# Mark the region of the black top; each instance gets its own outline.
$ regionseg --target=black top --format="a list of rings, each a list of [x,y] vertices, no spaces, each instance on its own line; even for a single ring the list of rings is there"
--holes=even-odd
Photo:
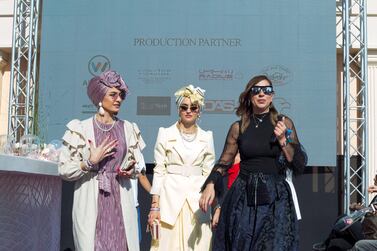
[[[268,174],[278,174],[279,168],[277,165],[277,160],[281,151],[278,142],[274,136],[274,127],[270,118],[269,113],[264,113],[266,114],[255,115],[255,118],[252,117],[249,125],[244,132],[239,135],[237,143],[241,159],[240,166],[241,172],[251,173],[260,172]]]
[[[271,121],[269,113],[258,115],[255,117],[251,117],[249,126],[241,134],[240,121],[236,121],[230,127],[225,142],[222,154],[212,170],[212,171],[202,187],[202,191],[206,186],[210,182],[215,184],[215,188],[218,197],[221,196],[223,188],[222,181],[222,176],[227,175],[227,170],[231,167],[238,150],[241,156],[240,173],[254,173],[261,172],[267,174],[284,174],[284,170],[288,168],[292,170],[295,174],[299,174],[303,172],[307,162],[307,156],[297,137],[297,133],[292,120],[286,116],[284,122],[287,128],[291,129],[290,141],[289,145],[293,147],[287,149],[293,156],[292,162],[287,162],[285,157],[273,133],[274,127]]]

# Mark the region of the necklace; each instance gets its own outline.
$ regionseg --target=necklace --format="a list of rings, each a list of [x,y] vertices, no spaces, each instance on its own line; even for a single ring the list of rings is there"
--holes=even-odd
[[[181,130],[180,133],[180,134],[183,140],[187,142],[192,142],[196,139],[197,135],[197,133],[191,134],[182,132]]]
[[[258,128],[261,123],[262,123],[264,118],[265,118],[268,113],[266,113],[260,118],[256,117],[254,113],[253,114],[253,119],[255,123],[255,128]]]
[[[93,118],[95,123],[98,128],[99,129],[104,132],[107,132],[111,130],[115,125],[116,120],[114,120],[111,126],[112,127],[110,127],[107,129],[102,128],[98,123],[98,122],[95,116]]]
[[[185,132],[182,130],[180,122],[179,122],[177,126],[178,129],[181,137],[184,141],[189,142],[191,142],[195,140],[197,135],[197,131],[198,131],[195,125],[195,129],[196,129],[194,133],[189,133]]]
[[[186,149],[190,152],[192,151],[195,146],[193,145],[195,140],[197,136],[197,132],[196,132],[192,134],[185,133],[180,131],[180,134],[182,139],[182,143],[185,149]]]

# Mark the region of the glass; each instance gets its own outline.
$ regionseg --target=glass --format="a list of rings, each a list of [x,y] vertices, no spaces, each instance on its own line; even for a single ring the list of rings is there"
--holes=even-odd
[[[250,91],[252,95],[257,95],[261,92],[262,90],[265,95],[271,95],[275,92],[274,91],[272,86],[255,86],[251,87]]]
[[[23,136],[22,136],[20,140],[20,156],[22,156],[34,158],[39,158],[39,154],[41,150],[41,142],[38,136],[32,135],[33,134],[28,134]]]
[[[182,105],[180,107],[181,112],[182,111],[188,111],[190,109],[191,112],[196,113],[198,112],[199,107],[195,105],[192,106]]]
[[[122,91],[118,93],[112,92],[109,94],[110,98],[114,101],[118,99],[119,96],[123,101],[125,99],[126,95],[127,94],[123,91]]]
[[[0,153],[3,154],[13,154],[14,149],[15,141],[13,137],[9,135],[0,135]]]
[[[48,144],[47,144],[43,150],[42,150],[40,155],[40,159],[46,160],[53,161],[57,162],[59,158],[60,151],[62,146],[62,141],[60,140],[53,140]]]

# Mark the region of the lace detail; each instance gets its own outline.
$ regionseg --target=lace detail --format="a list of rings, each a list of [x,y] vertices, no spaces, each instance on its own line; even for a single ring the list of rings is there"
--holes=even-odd
[[[218,160],[209,176],[202,187],[202,192],[208,183],[215,183],[216,194],[220,200],[224,192],[223,189],[223,185],[222,176],[225,176],[227,174],[227,170],[232,166],[234,159],[239,149],[240,121],[236,121],[231,125],[227,135],[223,150],[219,160]],[[290,140],[289,146],[293,146],[287,148],[289,155],[293,156],[291,162],[287,161],[282,151],[276,160],[280,169],[280,173],[284,173],[287,168],[293,169],[292,170],[295,175],[303,173],[304,170],[307,163],[307,155],[302,145],[300,144],[295,127],[292,120],[289,117],[285,116],[285,121],[287,128],[291,129]]]
[[[222,176],[226,175],[227,171],[232,165],[235,157],[238,151],[238,142],[237,144],[240,128],[240,124],[238,120],[232,124],[228,132],[225,143],[223,151],[220,158],[215,165],[212,170],[210,174],[205,182],[202,187],[202,192],[208,183],[214,183],[215,185],[216,197],[221,198],[223,194],[223,181]]]

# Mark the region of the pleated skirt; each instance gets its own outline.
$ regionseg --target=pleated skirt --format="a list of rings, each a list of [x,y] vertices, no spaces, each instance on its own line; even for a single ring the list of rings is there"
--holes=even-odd
[[[209,223],[204,223],[200,224],[196,219],[189,205],[186,201],[178,216],[177,220],[174,226],[161,222],[161,235],[159,241],[152,241],[151,251],[207,251],[211,250],[212,236],[212,232]]]
[[[253,178],[240,174],[228,192],[223,202],[218,226],[214,236],[213,249],[215,251],[294,251],[298,250],[298,224],[289,186],[282,175],[262,175],[258,185],[249,181]],[[264,189],[256,189],[262,183]]]

